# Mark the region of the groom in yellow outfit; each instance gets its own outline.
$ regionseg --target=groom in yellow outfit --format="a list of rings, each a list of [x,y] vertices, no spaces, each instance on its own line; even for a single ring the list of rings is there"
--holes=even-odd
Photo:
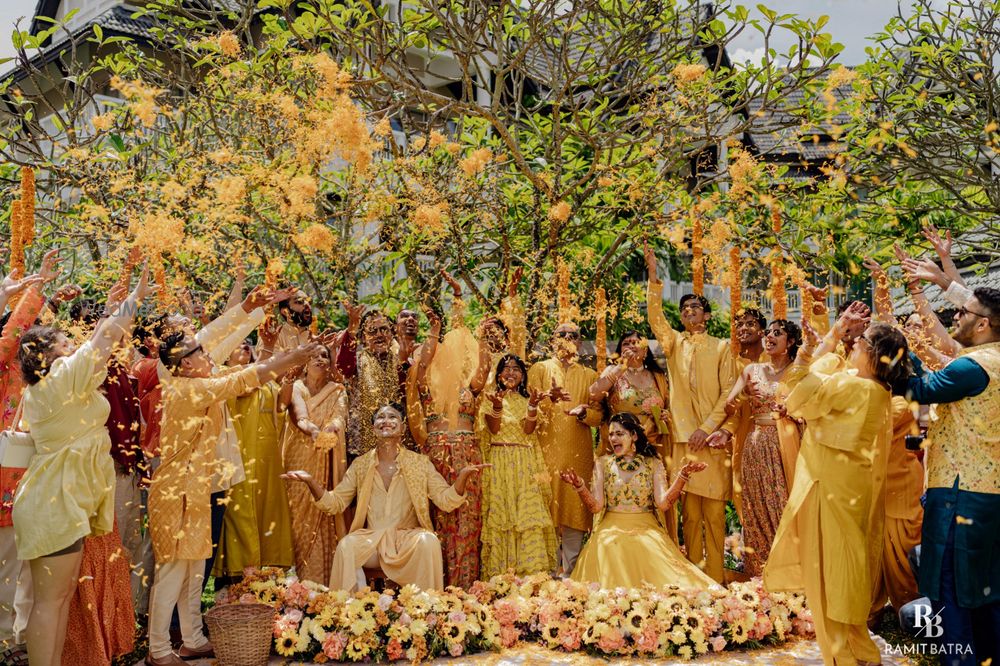
[[[709,336],[706,329],[712,307],[704,297],[692,294],[685,295],[680,301],[681,317],[685,330],[681,333],[674,330],[664,316],[662,304],[662,285],[657,276],[657,265],[652,249],[647,246],[645,252],[649,281],[647,299],[647,315],[650,326],[666,357],[670,381],[670,406],[674,453],[669,467],[674,471],[689,461],[703,461],[709,466],[688,483],[682,509],[683,535],[689,561],[703,566],[704,572],[721,584],[724,576],[723,555],[725,532],[725,502],[731,495],[732,485],[731,462],[727,450],[706,447],[708,437],[725,419],[725,402],[736,376],[736,368],[729,341]]]

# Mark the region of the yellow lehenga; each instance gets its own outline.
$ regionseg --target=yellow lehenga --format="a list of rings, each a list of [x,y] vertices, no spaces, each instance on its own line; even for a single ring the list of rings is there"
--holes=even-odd
[[[269,383],[245,395],[227,401],[239,443],[246,479],[232,488],[229,494],[218,551],[212,572],[214,576],[239,575],[247,567],[274,566],[287,567],[293,564],[291,522],[284,484],[280,478],[282,472],[280,438],[285,419],[284,413],[279,413],[276,403],[279,390],[277,384]]]
[[[647,583],[657,587],[704,588],[717,586],[716,582],[687,560],[659,522],[654,501],[654,484],[666,484],[666,475],[661,461],[637,455],[638,468],[632,473],[621,470],[614,456],[608,455],[598,459],[594,472],[593,491],[595,498],[604,503],[605,509],[597,516],[592,534],[582,551],[571,575],[572,580],[598,583],[603,588],[638,588]]]
[[[479,418],[488,444],[483,459],[493,466],[483,471],[483,513],[481,575],[484,580],[511,570],[522,575],[554,570],[556,562],[556,536],[549,508],[551,497],[546,469],[536,437],[523,432],[522,423],[527,411],[527,399],[519,394],[505,395],[500,430],[492,435],[485,423],[485,412],[491,409],[490,401],[483,401]]]

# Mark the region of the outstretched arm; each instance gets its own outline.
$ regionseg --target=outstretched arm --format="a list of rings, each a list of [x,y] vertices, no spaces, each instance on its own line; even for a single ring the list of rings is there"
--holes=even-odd
[[[668,322],[663,311],[662,291],[663,285],[659,280],[657,274],[657,265],[655,254],[647,243],[644,247],[644,251],[648,274],[647,303],[647,316],[649,325],[665,356],[669,358],[673,352],[678,334]]]

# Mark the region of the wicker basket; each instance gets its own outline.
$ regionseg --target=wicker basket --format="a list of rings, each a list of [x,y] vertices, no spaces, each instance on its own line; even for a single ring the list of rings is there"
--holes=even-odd
[[[219,666],[267,666],[269,659],[273,636],[275,610],[270,606],[262,604],[226,604],[215,606],[204,615]]]

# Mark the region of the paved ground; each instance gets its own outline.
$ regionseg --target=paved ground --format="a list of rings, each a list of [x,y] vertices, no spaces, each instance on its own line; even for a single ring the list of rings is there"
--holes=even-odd
[[[591,657],[583,653],[568,654],[551,651],[535,645],[531,645],[499,653],[487,653],[451,659],[439,659],[432,663],[447,666],[462,666],[466,664],[487,666],[540,666],[546,664],[562,664],[578,666],[599,666],[608,664],[609,660]],[[743,652],[724,652],[720,654],[711,654],[687,663],[700,664],[746,664],[760,666],[804,665],[809,666],[822,666],[823,661],[815,641],[797,640],[779,647]],[[883,653],[882,664],[886,666],[899,666],[910,663],[906,658],[887,653],[885,644],[880,637],[874,636]],[[620,659],[610,663],[629,664],[678,663],[683,660],[656,662],[645,660]],[[196,660],[187,663],[199,666],[217,666],[216,660]],[[285,659],[272,657],[270,665],[293,664]]]

